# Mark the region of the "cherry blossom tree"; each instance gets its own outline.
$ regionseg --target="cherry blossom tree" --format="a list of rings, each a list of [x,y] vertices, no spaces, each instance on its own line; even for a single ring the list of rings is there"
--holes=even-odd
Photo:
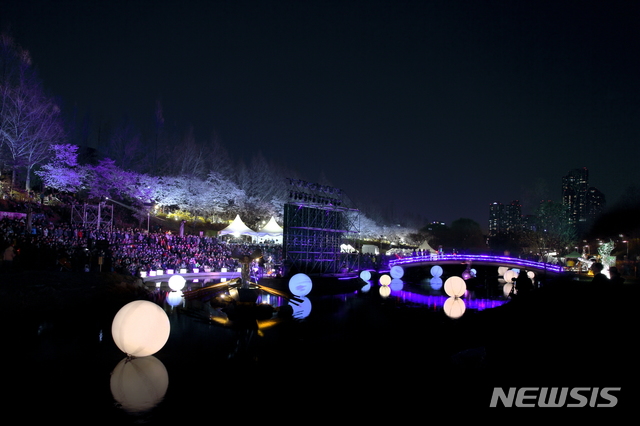
[[[41,170],[35,172],[36,175],[40,176],[46,186],[62,192],[71,192],[78,191],[81,187],[86,177],[87,172],[86,168],[79,166],[77,159],[77,153],[78,147],[70,144],[53,144],[48,149],[52,152],[52,156],[49,162],[42,166]]]

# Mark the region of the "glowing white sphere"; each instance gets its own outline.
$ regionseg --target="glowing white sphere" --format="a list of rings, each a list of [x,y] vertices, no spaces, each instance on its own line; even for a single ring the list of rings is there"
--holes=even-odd
[[[535,276],[535,273],[532,271],[527,271],[527,276],[532,280],[534,280]]]
[[[460,277],[456,276],[452,276],[447,279],[444,284],[444,289],[447,295],[454,297],[461,297],[466,291],[466,284],[464,280]]]
[[[511,282],[512,280],[513,279],[518,277],[518,273],[514,270],[512,269],[507,271],[506,271],[504,275],[504,280],[507,282]]]
[[[457,297],[449,297],[445,302],[443,308],[445,314],[451,318],[455,319],[461,317],[464,313],[466,309],[465,302],[461,299]]]
[[[500,276],[504,276],[508,269],[508,267],[502,266],[498,268],[498,275]]]
[[[138,413],[150,410],[162,401],[168,388],[168,376],[166,368],[156,357],[148,356],[147,357],[130,359],[126,358],[118,363],[112,372],[110,379],[110,387],[113,397],[125,411],[132,413]]]
[[[383,286],[388,286],[391,282],[391,278],[388,274],[384,274],[380,276],[379,283]]]
[[[186,279],[180,275],[172,275],[169,279],[168,284],[170,288],[174,291],[178,291],[182,290],[185,286],[186,282]]]
[[[438,265],[434,265],[431,269],[430,272],[432,276],[436,278],[441,276],[443,272],[443,271],[442,267]]]
[[[392,278],[397,279],[401,279],[404,274],[404,270],[402,267],[395,265],[397,266],[393,266],[390,270],[390,274]]]
[[[360,275],[359,275],[362,280],[367,281],[371,279],[371,272],[367,270],[364,270],[360,272]]]
[[[289,291],[296,296],[302,297],[307,296],[311,292],[312,288],[312,282],[310,277],[303,273],[299,273],[292,276],[289,282]]]
[[[144,300],[137,300],[129,303],[122,307],[114,317],[112,325],[112,335],[115,343],[119,349],[129,356],[140,357],[148,356],[153,354],[160,350],[166,343],[169,337],[170,331],[170,324],[168,316],[159,306],[152,302]]]

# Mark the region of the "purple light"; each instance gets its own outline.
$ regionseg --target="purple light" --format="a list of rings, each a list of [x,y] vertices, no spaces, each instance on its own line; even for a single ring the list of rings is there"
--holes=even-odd
[[[399,259],[394,259],[388,262],[390,267],[398,265],[407,265],[419,263],[440,263],[444,262],[459,263],[473,262],[478,263],[488,263],[500,265],[516,265],[528,269],[544,270],[555,273],[561,273],[565,271],[562,266],[516,258],[502,256],[480,255],[429,255],[425,256],[406,257]]]
[[[449,297],[445,296],[426,295],[403,290],[401,291],[396,291],[392,292],[392,295],[398,297],[404,302],[410,302],[435,308],[442,308]],[[486,309],[493,308],[500,306],[508,302],[503,300],[481,299],[473,299],[463,298],[465,305],[468,309],[478,310],[478,311]]]

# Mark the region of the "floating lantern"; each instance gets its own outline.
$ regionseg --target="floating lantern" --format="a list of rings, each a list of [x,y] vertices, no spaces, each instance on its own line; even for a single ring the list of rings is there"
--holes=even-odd
[[[367,270],[364,270],[360,272],[360,275],[359,275],[362,280],[367,281],[371,279],[371,272]]]
[[[431,275],[435,278],[439,277],[442,275],[443,271],[442,267],[438,265],[434,265],[431,269],[430,271]]]
[[[515,270],[511,269],[509,270],[507,270],[504,275],[504,280],[508,283],[510,283],[514,278],[515,280],[518,276],[518,274]]]
[[[296,296],[301,297],[305,297],[311,292],[312,288],[312,282],[309,276],[303,273],[297,273],[290,278],[289,285],[289,291]]]
[[[119,349],[129,356],[138,357],[143,357],[152,355],[161,349],[167,342],[170,332],[170,323],[167,315],[159,306],[152,302],[144,300],[138,300],[129,303],[122,307],[115,316],[112,325],[112,335],[115,343]]]
[[[391,277],[395,279],[401,279],[404,274],[404,269],[401,267],[397,265],[391,267],[390,272]]]
[[[388,286],[391,282],[391,278],[388,274],[384,274],[380,276],[379,283],[383,286]]]
[[[465,302],[461,299],[457,297],[449,297],[444,304],[443,309],[446,315],[453,319],[460,318],[464,313],[466,309]]]
[[[126,358],[119,362],[111,373],[110,384],[111,393],[122,409],[130,413],[139,413],[147,411],[153,408],[161,402],[165,395],[168,387],[168,373],[162,362],[152,356],[148,357],[131,359]]]
[[[465,270],[461,275],[461,277],[465,280],[469,280],[471,277],[471,272],[469,270]]]
[[[456,276],[452,276],[447,279],[444,284],[444,289],[447,295],[454,297],[461,297],[466,291],[466,284],[464,280],[460,277]]]
[[[502,266],[498,268],[498,275],[500,276],[504,276],[508,269],[508,267]]]
[[[174,291],[178,291],[182,290],[185,286],[186,282],[185,278],[180,275],[172,275],[169,279],[168,284],[170,288]]]
[[[535,277],[535,273],[532,271],[528,271],[527,274],[528,277],[533,281]]]

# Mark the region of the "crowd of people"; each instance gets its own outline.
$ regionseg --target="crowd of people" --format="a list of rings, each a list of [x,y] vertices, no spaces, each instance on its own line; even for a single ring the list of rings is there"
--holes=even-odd
[[[250,254],[259,249],[262,253],[262,261],[277,265],[282,263],[282,245],[269,243],[227,242],[214,237],[195,235],[177,235],[170,232],[150,232],[135,228],[94,230],[71,224],[55,224],[42,217],[34,217],[29,221],[24,218],[15,219],[3,218],[0,222],[0,242],[3,252],[3,270],[37,270],[114,271],[126,274],[139,275],[141,271],[151,272],[160,269],[186,269],[191,271],[195,268],[217,271],[239,267],[237,254]]]

